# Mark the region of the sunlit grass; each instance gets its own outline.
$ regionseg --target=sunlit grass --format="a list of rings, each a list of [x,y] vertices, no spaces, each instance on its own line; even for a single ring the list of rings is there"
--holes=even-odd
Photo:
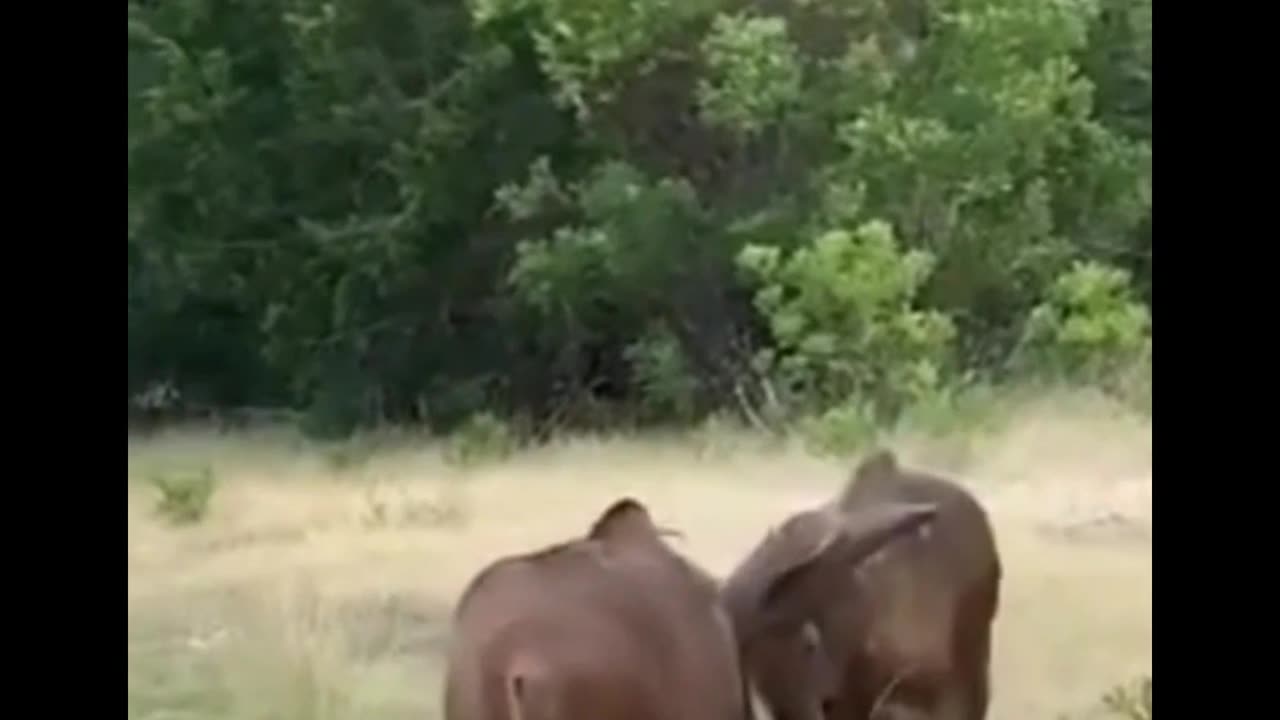
[[[661,523],[685,533],[675,545],[715,573],[724,573],[773,522],[834,492],[849,470],[844,464],[807,455],[799,442],[771,442],[712,427],[680,438],[569,438],[498,462],[464,469],[446,463],[439,448],[409,434],[386,442],[316,447],[284,431],[237,438],[188,432],[129,442],[129,711],[132,718],[338,719],[438,717],[440,660],[451,603],[466,580],[493,557],[579,534],[608,501],[627,493],[644,500]],[[891,441],[906,461],[957,473],[992,508],[1007,569],[994,658],[993,720],[1049,718],[1087,706],[1105,689],[1151,667],[1151,430],[1149,422],[1123,415],[1098,400],[1064,395],[1040,398],[995,432],[978,437],[927,437],[905,430]],[[219,483],[202,523],[176,528],[153,513],[154,490],[141,479],[158,468],[209,466]],[[1090,536],[1089,520],[1102,516],[1120,518],[1139,532]]]

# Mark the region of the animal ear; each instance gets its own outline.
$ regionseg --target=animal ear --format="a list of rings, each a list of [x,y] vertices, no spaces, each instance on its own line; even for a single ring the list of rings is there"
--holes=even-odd
[[[892,542],[904,536],[926,532],[937,516],[938,506],[934,503],[887,502],[855,511],[846,517],[845,532],[852,540],[853,547],[843,561],[847,563],[860,564]]]
[[[859,512],[844,522],[832,522],[829,531],[812,551],[776,575],[765,587],[762,599],[762,609],[776,621],[789,622],[811,616],[832,593],[848,572],[892,541],[921,529],[936,516],[936,506],[932,504],[908,503],[886,503]]]
[[[870,453],[853,470],[845,487],[840,496],[838,504],[843,509],[848,510],[854,506],[855,489],[862,486],[890,480],[898,475],[899,467],[896,455],[892,450],[885,448],[879,448]]]
[[[618,500],[609,506],[593,524],[587,534],[590,539],[608,543],[621,542],[632,540],[658,541],[660,530],[654,525],[646,507],[634,498],[627,497]]]
[[[853,474],[855,479],[882,477],[891,477],[897,474],[898,466],[897,456],[892,450],[885,448],[879,448],[862,460],[855,469]]]

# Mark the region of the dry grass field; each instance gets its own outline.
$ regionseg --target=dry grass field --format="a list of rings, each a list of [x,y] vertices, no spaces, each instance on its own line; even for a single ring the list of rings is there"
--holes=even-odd
[[[676,546],[719,574],[787,512],[822,500],[842,483],[849,465],[812,457],[799,444],[765,443],[748,436],[709,432],[678,439],[575,439],[465,470],[446,463],[438,447],[406,440],[364,456],[305,443],[283,433],[235,437],[188,433],[129,440],[129,712],[131,718],[269,720],[438,718],[440,655],[447,633],[446,618],[457,593],[473,573],[497,555],[528,549],[582,532],[603,506],[623,493],[645,500],[660,523],[684,531]],[[1062,394],[1028,405],[999,433],[978,437],[929,439],[904,433],[891,443],[906,462],[952,473],[976,491],[993,512],[1008,573],[995,633],[993,720],[1047,720],[1087,710],[1105,688],[1151,668],[1152,523],[1151,426],[1098,402]],[[143,481],[150,475],[208,464],[219,482],[205,521],[191,527],[172,528],[154,514],[155,490]]]

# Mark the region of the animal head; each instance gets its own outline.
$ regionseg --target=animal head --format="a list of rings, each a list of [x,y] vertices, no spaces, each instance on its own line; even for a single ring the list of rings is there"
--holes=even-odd
[[[823,644],[820,632],[812,622],[805,622],[795,632],[764,632],[742,650],[743,666],[752,670],[752,682],[773,720],[822,720],[825,716],[829,699],[834,697],[837,689],[837,669]]]
[[[833,696],[837,670],[810,620],[819,615],[833,599],[848,600],[841,591],[851,580],[857,567],[894,539],[919,531],[934,519],[936,508],[933,504],[905,503],[884,503],[853,512],[807,511],[788,518],[780,528],[770,532],[733,573],[722,588],[722,598],[733,619],[744,667],[776,720],[820,720],[825,702]]]

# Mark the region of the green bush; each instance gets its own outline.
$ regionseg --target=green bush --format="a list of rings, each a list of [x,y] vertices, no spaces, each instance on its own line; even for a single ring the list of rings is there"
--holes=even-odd
[[[179,471],[159,472],[149,476],[148,481],[159,493],[156,509],[157,514],[175,524],[182,525],[198,523],[206,516],[215,488],[215,477],[211,468],[205,466],[195,471]]]
[[[788,38],[786,21],[780,18],[764,18],[741,15],[718,15],[713,22],[703,46],[709,73],[698,84],[699,104],[708,120],[715,125],[734,129],[747,134],[757,133],[784,115],[798,100],[802,91],[803,68],[796,49]]]
[[[818,454],[845,457],[852,455],[872,442],[877,432],[877,423],[871,409],[867,405],[851,400],[835,406],[818,415],[800,421],[800,432],[806,446],[811,451]]]
[[[956,382],[920,398],[903,412],[897,426],[901,429],[936,437],[960,435],[970,435],[996,429],[1003,419],[1005,408],[1002,404],[1003,397],[995,388],[984,382]]]
[[[776,246],[747,245],[738,261],[760,284],[755,296],[756,307],[768,321],[777,349],[764,352],[759,364],[778,378],[793,405],[820,412],[858,397],[856,409],[836,409],[825,422],[848,428],[866,413],[876,417],[891,416],[937,389],[954,331],[951,321],[941,313],[914,308],[914,297],[931,272],[934,259],[924,251],[902,251],[889,224],[872,220],[851,231],[838,230],[822,233],[806,245],[786,254]]]
[[[474,415],[459,427],[449,439],[445,449],[445,459],[450,463],[466,466],[504,459],[516,450],[518,445],[517,438],[508,425],[492,413],[482,412]]]
[[[1135,298],[1130,277],[1126,271],[1095,262],[1077,262],[1051,284],[1045,298],[1034,308],[1025,325],[1019,361],[1029,370],[1041,372],[1049,372],[1069,379],[1083,381],[1103,381],[1113,377],[1121,370],[1140,360],[1144,353],[1150,358],[1150,312]]]
[[[679,344],[669,331],[662,327],[656,327],[627,348],[624,355],[630,366],[641,396],[641,410],[648,419],[668,418],[680,421],[690,421],[694,415],[698,381],[689,368]]]

